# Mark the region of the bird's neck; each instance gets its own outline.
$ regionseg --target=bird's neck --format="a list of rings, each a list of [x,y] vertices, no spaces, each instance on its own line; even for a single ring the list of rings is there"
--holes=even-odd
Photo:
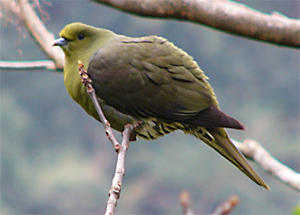
[[[65,61],[66,65],[68,65],[64,70],[64,82],[67,90],[70,95],[73,99],[74,100],[82,106],[83,106],[86,101],[85,101],[88,96],[86,92],[85,86],[82,84],[81,80],[81,76],[79,75],[78,64],[78,60],[80,60],[84,64],[86,71],[89,63],[90,56],[83,57],[81,56],[66,56]]]

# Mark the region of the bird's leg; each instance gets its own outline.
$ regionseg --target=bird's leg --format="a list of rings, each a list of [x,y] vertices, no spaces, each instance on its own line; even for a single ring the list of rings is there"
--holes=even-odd
[[[129,141],[134,142],[132,141],[136,141],[136,133],[134,133],[134,130],[142,125],[144,123],[141,121],[137,121],[136,124],[131,125],[133,126],[133,127],[129,137]],[[122,135],[123,137],[123,132]]]

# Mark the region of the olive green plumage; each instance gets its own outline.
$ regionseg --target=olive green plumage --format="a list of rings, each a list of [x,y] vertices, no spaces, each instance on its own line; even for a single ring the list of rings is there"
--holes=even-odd
[[[66,26],[60,33],[61,38],[55,41],[54,45],[61,46],[65,54],[64,82],[70,95],[90,115],[99,120],[97,114],[78,73],[78,60],[82,61],[85,66],[90,77],[97,96],[106,117],[114,129],[121,131],[127,123],[143,122],[135,131],[136,135],[148,139],[153,139],[178,129],[188,134],[192,134],[213,148],[236,166],[256,183],[268,189],[267,185],[251,167],[243,156],[232,143],[223,127],[239,129],[244,129],[242,124],[220,111],[215,95],[212,88],[207,81],[207,78],[192,57],[164,38],[153,36],[134,38],[116,34],[108,30],[97,28],[80,23],[73,23]]]

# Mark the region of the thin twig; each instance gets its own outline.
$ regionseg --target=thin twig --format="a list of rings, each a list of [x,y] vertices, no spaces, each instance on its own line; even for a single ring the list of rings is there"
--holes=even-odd
[[[192,210],[191,204],[191,200],[189,192],[185,191],[183,191],[180,195],[180,199],[181,205],[183,209],[184,215],[194,215],[193,211]]]
[[[224,202],[218,206],[216,208],[211,214],[212,215],[222,215],[229,214],[239,202],[239,197],[235,195],[230,196],[225,202]]]
[[[299,192],[300,190],[300,174],[281,163],[276,159],[267,151],[256,141],[252,140],[245,140],[243,143],[233,140],[234,143],[238,148],[247,158],[252,160],[256,162],[264,171],[268,172],[274,176],[278,179]]]
[[[122,143],[118,152],[118,155],[116,167],[114,178],[112,179],[112,183],[111,188],[109,192],[109,197],[107,202],[107,206],[106,210],[105,215],[110,215],[114,214],[115,209],[117,205],[117,200],[119,199],[121,190],[122,182],[123,176],[124,178],[125,168],[125,161],[127,150],[129,146],[129,141],[130,135],[132,131],[134,128],[134,126],[130,124],[127,124],[123,132],[123,136]]]
[[[38,61],[0,61],[0,69],[11,70],[31,70],[36,69],[34,70],[43,69],[53,70],[53,68],[56,68],[55,64],[53,61],[49,60],[40,60]],[[57,70],[57,69],[54,71],[63,71],[61,70]]]
[[[78,61],[79,74],[81,75],[82,79],[82,83],[86,86],[86,90],[92,101],[98,114],[101,121],[105,129],[106,134],[111,142],[115,150],[118,152],[119,148],[120,150],[120,145],[114,135],[110,124],[106,118],[98,102],[95,92],[94,88],[92,87],[91,80],[88,76],[83,64],[81,61]]]

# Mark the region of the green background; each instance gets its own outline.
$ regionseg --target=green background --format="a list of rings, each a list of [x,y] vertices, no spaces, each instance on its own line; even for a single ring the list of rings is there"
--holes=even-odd
[[[62,73],[43,70],[27,71],[2,71],[1,70],[1,214],[102,214],[105,210],[108,193],[115,168],[116,154],[106,137],[102,125],[90,117],[69,97],[64,86]],[[246,131],[227,130],[231,137],[241,141],[248,138],[256,139],[273,155],[280,161],[299,172],[299,51],[258,42],[223,33],[203,26],[186,22],[156,19],[148,19],[130,15],[102,5],[87,1],[49,1],[52,6],[42,5],[42,9],[50,15],[40,12],[40,16],[45,19],[45,26],[58,37],[59,31],[68,23],[78,21],[112,30],[117,33],[135,37],[154,34],[167,38],[194,57],[209,78],[223,111],[244,123],[247,127]],[[205,214],[233,194],[240,196],[240,203],[232,214],[290,214],[292,209],[298,202],[299,194],[253,164],[254,167],[271,187],[272,191],[267,191],[256,185],[214,151],[192,136],[185,135],[181,132],[175,132],[154,141],[139,140],[131,143],[127,156],[122,192],[117,207],[116,214],[181,214],[182,210],[179,201],[181,191],[186,190],[190,192],[193,202],[193,209],[198,214]],[[47,59],[27,33],[23,23],[9,13],[2,11],[1,26],[1,60],[36,60]],[[266,13],[277,11],[293,18],[299,18],[299,1],[242,1],[247,5]]]

